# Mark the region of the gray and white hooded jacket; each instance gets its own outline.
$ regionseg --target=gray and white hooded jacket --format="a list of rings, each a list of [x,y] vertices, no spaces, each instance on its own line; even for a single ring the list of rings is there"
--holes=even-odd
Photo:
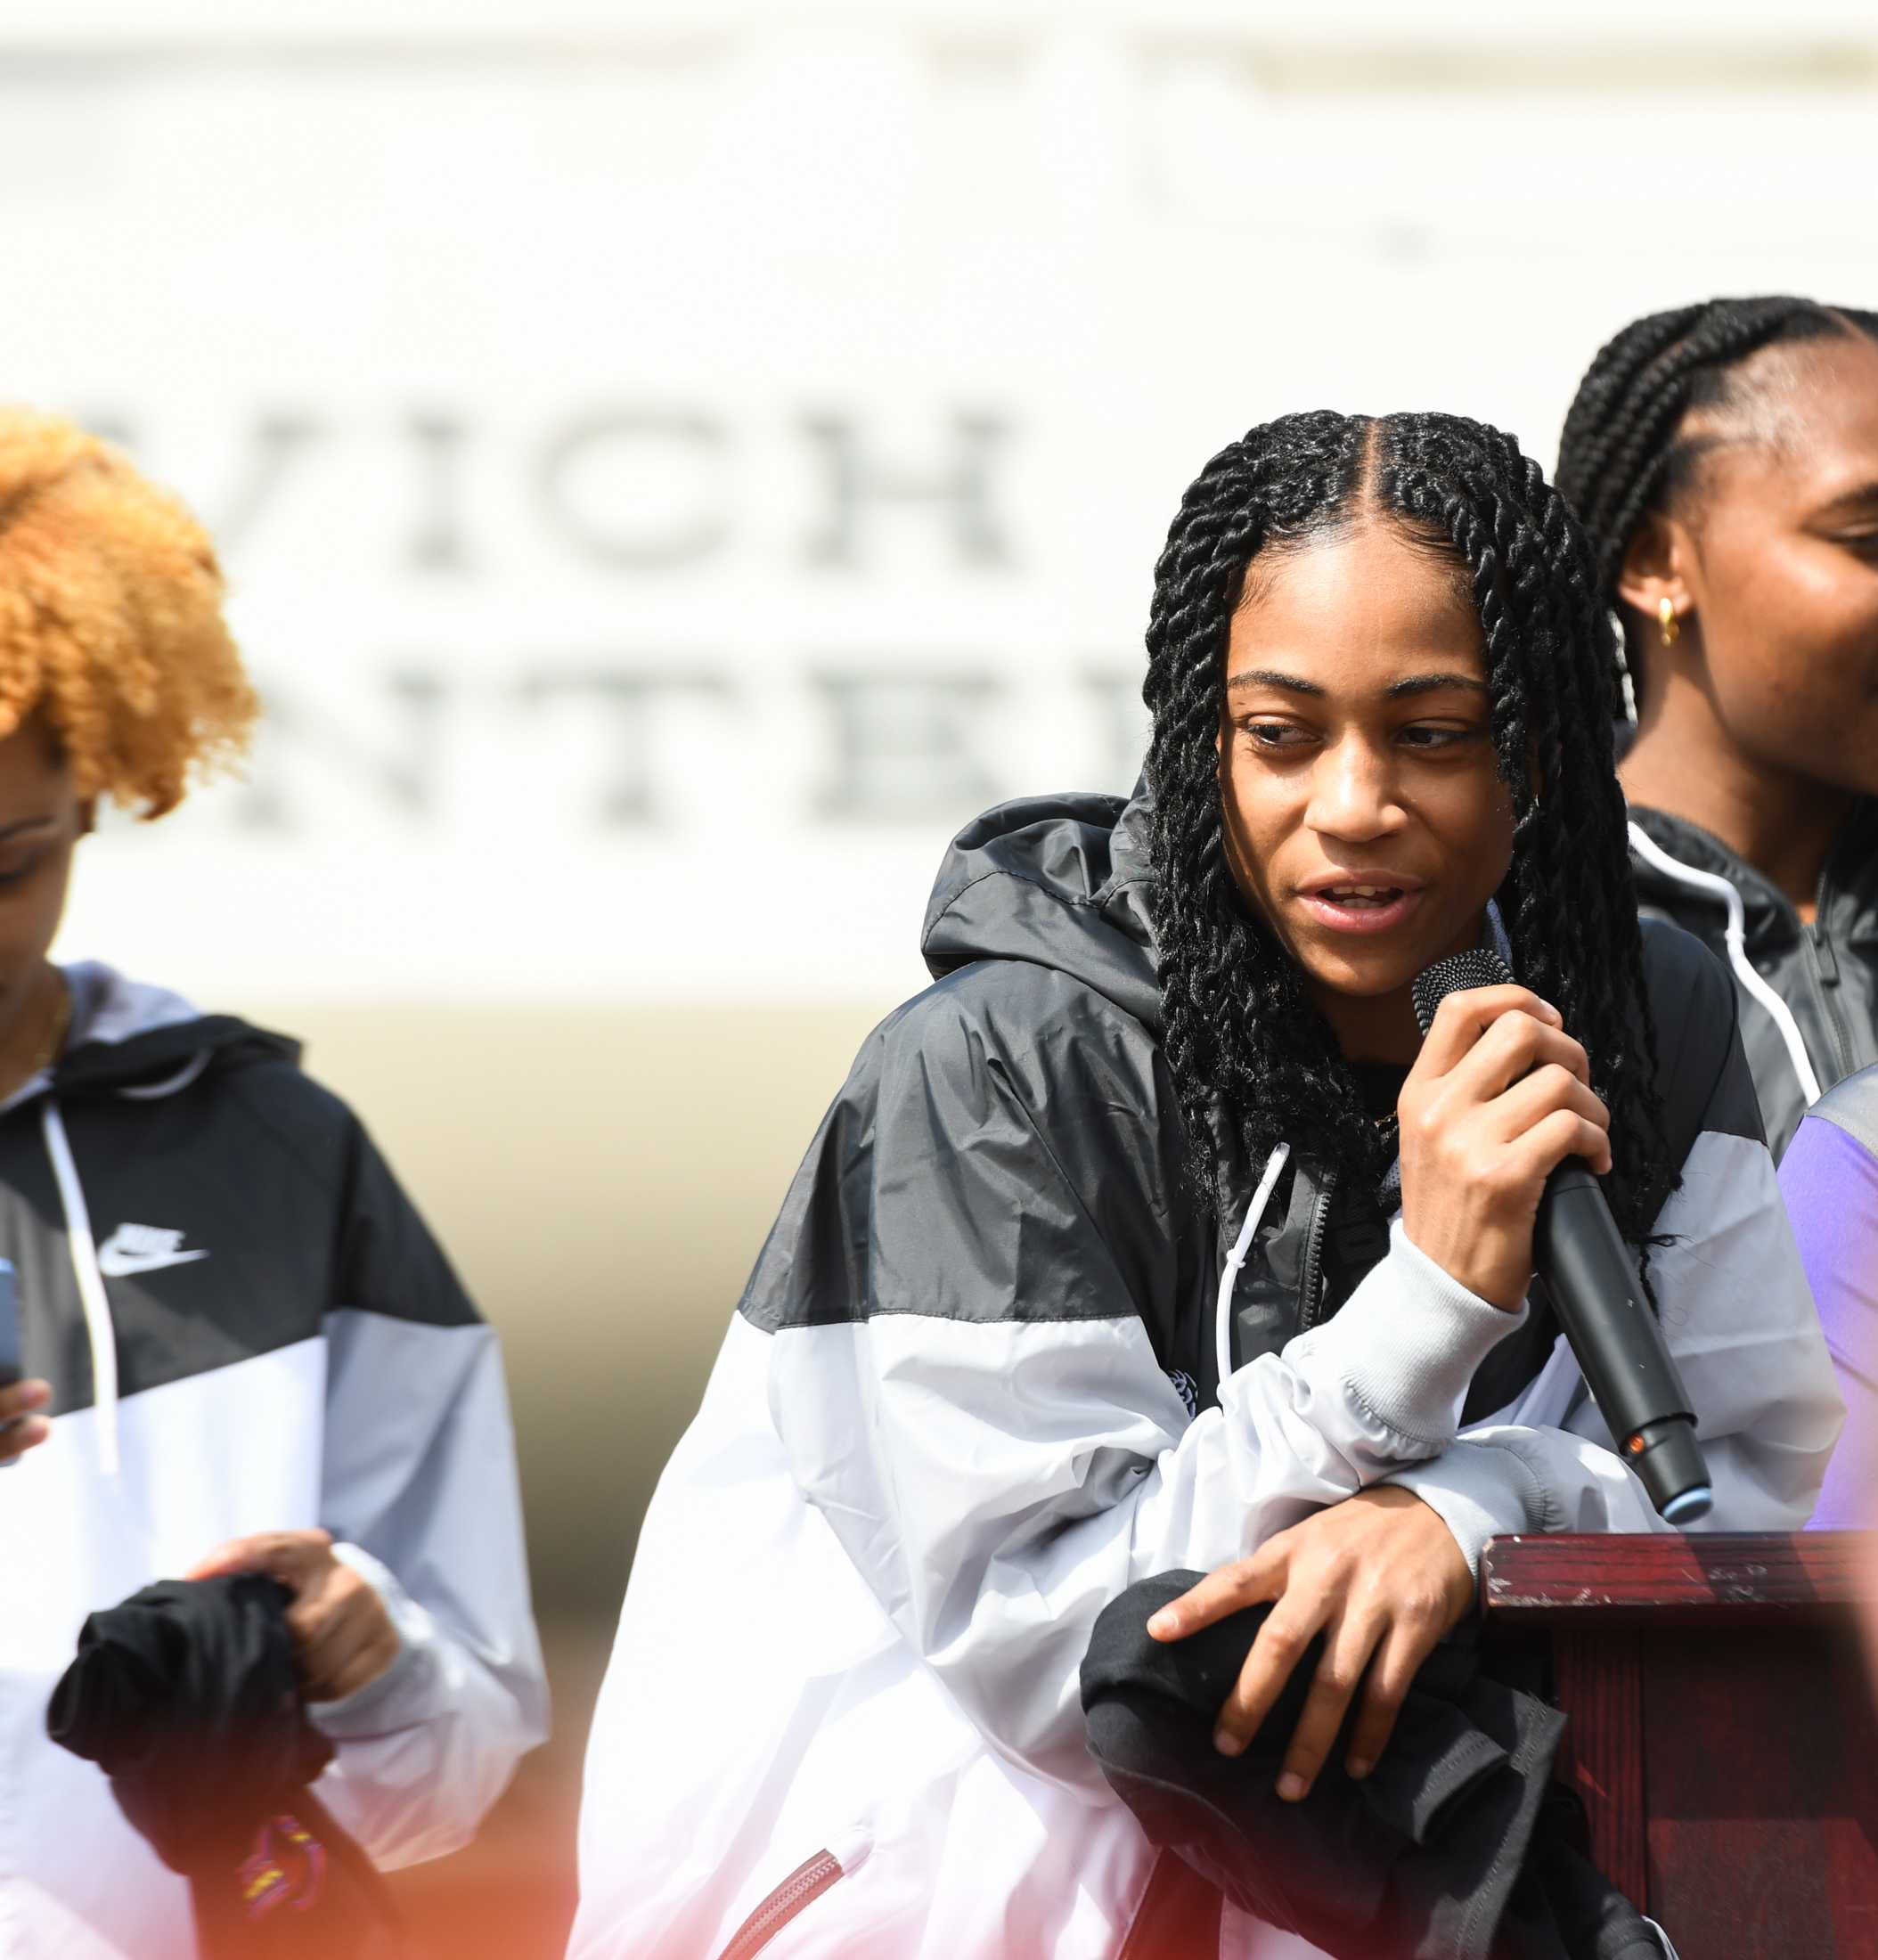
[[[403,1643],[390,1671],[352,1698],[312,1711],[338,1749],[317,1793],[382,1866],[438,1856],[463,1843],[546,1725],[546,1692],[529,1605],[509,1415],[497,1343],[355,1117],[298,1070],[295,1045],[91,964],[67,968],[75,1012],[64,1057],[0,1108],[0,1252],[17,1267],[25,1370],[53,1384],[53,1434],[0,1478],[0,1960],[184,1960],[195,1951],[188,1890],[123,1819],[100,1772],[48,1741],[45,1709],[86,1616],[159,1577],[176,1575],[226,1539],[267,1530],[323,1525],[385,1599]]]
[[[698,1416],[665,1471],[646,1520],[590,1745],[573,1960],[1106,1960],[1124,1950],[1155,1854],[1085,1752],[1077,1672],[1097,1613],[1130,1583],[1172,1567],[1214,1568],[1322,1507],[1384,1478],[1409,1484],[1447,1519],[1471,1561],[1494,1531],[1665,1530],[1612,1442],[1539,1303],[1509,1317],[1468,1292],[1388,1224],[1341,1303],[1326,1294],[1324,1180],[1298,1166],[1288,1199],[1251,1165],[1218,1232],[1201,1225],[1182,1189],[1180,1120],[1164,1058],[1147,911],[1145,804],[1087,796],[1006,804],[962,832],[940,873],[923,939],[935,984],[873,1033],[810,1147],[734,1317]],[[1757,1121],[1726,975],[1684,934],[1653,926],[1645,943],[1683,1180],[1662,1211],[1650,1268],[1664,1327],[1700,1413],[1720,1529],[1794,1528],[1808,1517],[1842,1410]],[[1221,1956],[1300,1956],[1311,1948],[1227,1910]]]

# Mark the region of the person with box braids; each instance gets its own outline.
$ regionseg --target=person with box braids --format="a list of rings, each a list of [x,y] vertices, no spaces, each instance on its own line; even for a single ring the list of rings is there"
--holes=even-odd
[[[1878,1345],[1866,1273],[1849,1259],[1842,1104],[1857,1092],[1849,1079],[1878,1065],[1878,315],[1785,295],[1682,306],[1632,322],[1598,352],[1569,411],[1561,444],[1558,482],[1592,535],[1604,598],[1623,622],[1617,713],[1637,724],[1621,764],[1641,902],[1648,913],[1677,920],[1728,961],[1741,992],[1741,1030],[1765,1124],[1848,1408],[1848,1425],[1812,1522],[1817,1527],[1867,1523],[1869,1467],[1878,1450]]]
[[[1666,1529],[1616,1452],[1532,1278],[1532,1218],[1546,1176],[1569,1155],[1606,1177],[1619,1224],[1648,1261],[1664,1330],[1699,1409],[1719,1527],[1790,1527],[1809,1510],[1840,1409],[1739,1054],[1727,977],[1687,935],[1636,919],[1604,701],[1611,642],[1585,540],[1561,500],[1509,437],[1456,416],[1316,413],[1262,423],[1219,454],[1186,496],[1158,566],[1147,640],[1152,746],[1135,795],[1026,797],[968,824],[942,865],[921,942],[935,983],[875,1030],[810,1146],[645,1522],[588,1755],[576,1960],[749,1960],[760,1951],[1112,1960],[1158,1910],[1157,1844],[1093,1755],[1082,1686],[1098,1625],[1132,1613],[1138,1663],[1196,1654],[1241,1607],[1262,1606],[1198,1731],[1199,1752],[1303,1830],[1376,1771],[1425,1663],[1469,1609],[1480,1548],[1495,1531]],[[1291,1917],[1213,1899],[1213,1931],[1172,1949],[1245,1956],[1319,1951],[1271,1930]],[[1432,964],[1486,944],[1519,981],[1451,993],[1422,1038],[1409,986]]]
[[[1646,911],[1679,922],[1729,962],[1742,992],[1741,1028],[1769,1140],[1779,1159],[1821,1090],[1878,1059],[1878,315],[1788,296],[1718,299],[1651,314],[1629,324],[1597,353],[1566,416],[1557,484],[1592,537],[1603,600],[1622,621],[1622,657],[1613,676],[1617,717],[1637,723],[1620,771],[1629,799],[1639,894]]]
[[[1454,417],[1393,417],[1402,446],[1430,460],[1393,470],[1385,482],[1410,535],[1449,546],[1479,615],[1493,710],[1490,744],[1513,803],[1513,859],[1506,926],[1528,984],[1560,1009],[1566,1026],[1604,1066],[1597,1087],[1613,1115],[1613,1206],[1621,1226],[1641,1242],[1669,1189],[1650,1017],[1635,1008],[1645,997],[1641,942],[1629,898],[1623,807],[1611,788],[1612,749],[1599,674],[1570,651],[1599,644],[1606,631],[1576,528],[1535,464],[1496,430],[1464,442]],[[1350,419],[1322,413],[1272,424],[1285,437],[1250,455],[1239,444],[1221,453],[1189,491],[1158,569],[1145,698],[1155,718],[1147,773],[1155,790],[1156,922],[1167,1056],[1196,1155],[1203,1202],[1211,1202],[1211,1114],[1225,1093],[1239,1117],[1244,1149],[1261,1158],[1285,1138],[1380,1178],[1384,1144],[1309,992],[1307,968],[1237,900],[1218,787],[1221,680],[1215,654],[1221,621],[1255,551],[1270,561],[1350,522],[1324,471],[1353,471]]]

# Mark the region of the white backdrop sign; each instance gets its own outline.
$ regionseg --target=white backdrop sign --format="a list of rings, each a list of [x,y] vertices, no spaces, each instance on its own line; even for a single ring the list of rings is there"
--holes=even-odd
[[[1139,752],[1139,648],[1153,558],[1180,489],[1213,449],[1255,419],[1297,405],[1450,405],[1508,423],[1547,457],[1576,375],[1602,338],[1636,311],[1715,290],[1800,290],[1874,304],[1878,260],[1868,222],[1872,52],[1848,14],[1722,32],[1706,13],[1643,41],[1615,15],[1571,48],[1463,32],[1439,9],[1403,44],[1399,9],[1340,7],[1313,43],[1239,22],[1253,11],[1111,5],[1010,24],[987,10],[896,7],[824,20],[747,6],[571,10],[561,20],[486,3],[418,19],[406,9],[296,8],[143,7],[141,38],[96,4],[25,10],[0,71],[0,246],[9,274],[4,388],[107,428],[193,502],[223,540],[240,632],[271,708],[251,776],[149,832],[117,825],[90,846],[65,943],[213,994],[791,999],[895,992],[916,982],[919,907],[945,836],[984,803],[1039,788],[1128,787]]]

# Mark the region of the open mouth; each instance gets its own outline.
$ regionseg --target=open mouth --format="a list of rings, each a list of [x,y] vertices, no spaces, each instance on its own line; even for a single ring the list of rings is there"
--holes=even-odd
[[[1420,886],[1400,886],[1371,881],[1320,886],[1300,894],[1301,902],[1318,924],[1341,933],[1376,933],[1389,930],[1408,918],[1424,897]]]

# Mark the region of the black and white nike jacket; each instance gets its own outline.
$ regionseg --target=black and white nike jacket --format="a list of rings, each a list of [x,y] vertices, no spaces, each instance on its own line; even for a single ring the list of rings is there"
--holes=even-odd
[[[1828,853],[1812,921],[1804,922],[1784,893],[1712,834],[1686,821],[1646,806],[1631,807],[1632,860],[1642,912],[1681,925],[1727,963],[1740,992],[1740,1030],[1770,1146],[1778,1160],[1810,1106],[1836,1082],[1878,1061],[1878,798],[1858,805]]]
[[[53,1435],[0,1477],[0,1960],[184,1960],[194,1952],[188,1891],[121,1817],[101,1773],[47,1739],[45,1706],[86,1615],[159,1577],[177,1575],[225,1539],[268,1530],[323,1525],[385,1600],[403,1644],[390,1671],[351,1698],[312,1710],[338,1750],[317,1793],[383,1866],[438,1856],[463,1843],[546,1725],[546,1689],[529,1605],[510,1426],[498,1346],[372,1141],[345,1105],[299,1072],[295,1044],[89,964],[67,968],[75,1009],[64,1057],[0,1108],[0,1252],[17,1267],[25,1369],[53,1384]]]
[[[1180,1174],[1183,1128],[1166,1064],[1147,907],[1147,805],[1085,796],[1006,804],[962,832],[940,871],[922,943],[935,983],[870,1035],[810,1147],[732,1320],[698,1413],[665,1470],[645,1522],[589,1750],[573,1960],[787,1960],[865,1953],[873,1960],[1110,1960],[1127,1949],[1155,1853],[1086,1751],[1077,1674],[1098,1613],[1134,1581],[1174,1568],[1213,1569],[1312,1512],[1384,1478],[1408,1484],[1446,1519],[1471,1561],[1493,1532],[1667,1529],[1618,1455],[1539,1293],[1510,1316],[1469,1293],[1405,1237],[1389,1186],[1343,1213],[1329,1167],[1244,1165],[1218,1229],[1196,1217]],[[1700,1414],[1719,1529],[1797,1528],[1808,1517],[1843,1409],[1758,1123],[1727,976],[1687,935],[1653,924],[1645,948],[1680,1185],[1662,1207],[1649,1264],[1664,1330]],[[1222,1960],[1295,1960],[1311,1948],[1228,1908]]]

